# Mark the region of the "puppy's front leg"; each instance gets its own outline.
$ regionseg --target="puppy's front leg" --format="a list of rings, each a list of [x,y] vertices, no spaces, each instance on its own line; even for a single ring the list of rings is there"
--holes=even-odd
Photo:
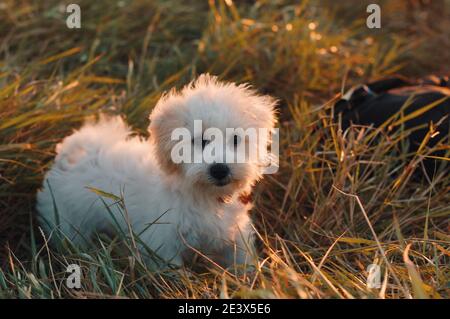
[[[248,238],[241,238],[244,236],[238,236],[235,242],[231,242],[226,244],[223,250],[223,258],[225,267],[236,266],[251,266],[255,264],[255,260],[256,256],[253,242],[253,238],[250,236],[245,236]]]

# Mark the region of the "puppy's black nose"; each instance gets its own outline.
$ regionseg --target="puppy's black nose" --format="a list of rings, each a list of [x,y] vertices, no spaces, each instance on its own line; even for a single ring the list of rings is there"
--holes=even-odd
[[[218,163],[217,163],[210,166],[209,173],[213,178],[219,181],[224,179],[229,176],[230,172],[230,170],[228,166],[224,164]]]

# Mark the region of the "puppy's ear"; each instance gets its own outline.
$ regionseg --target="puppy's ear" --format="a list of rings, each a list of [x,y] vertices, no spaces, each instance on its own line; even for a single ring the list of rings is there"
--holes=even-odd
[[[267,95],[253,95],[252,111],[257,120],[257,127],[260,128],[266,129],[267,134],[263,133],[258,135],[259,145],[261,147],[266,146],[268,151],[267,155],[259,159],[261,161],[260,174],[265,174],[273,171],[273,169],[278,167],[278,146],[271,144],[274,141],[278,142],[278,136],[272,135],[276,133],[275,128],[277,121],[276,107],[278,101],[272,97]]]
[[[276,99],[268,95],[259,95],[255,97],[255,101],[253,105],[254,107],[254,112],[258,119],[260,123],[260,127],[262,127],[270,129],[274,128],[277,121],[276,107],[278,102]]]
[[[150,124],[149,126],[150,140],[155,147],[156,153],[156,157],[162,169],[167,173],[171,174],[180,172],[180,166],[173,162],[171,156],[172,147],[176,144],[176,141],[172,141],[171,136],[174,129],[183,127],[184,125],[183,115],[185,111],[185,107],[173,91],[162,97],[158,102],[150,116]]]
[[[273,129],[278,120],[277,115],[277,109],[276,109],[278,102],[279,101],[269,95],[262,95],[264,96],[259,96],[260,102],[260,108],[263,113],[262,118],[265,122],[267,126],[267,128]]]

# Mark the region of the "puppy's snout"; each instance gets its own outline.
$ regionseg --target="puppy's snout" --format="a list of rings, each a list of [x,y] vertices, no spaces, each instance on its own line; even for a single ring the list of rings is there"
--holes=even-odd
[[[224,164],[220,163],[217,163],[210,166],[209,171],[210,176],[214,178],[216,182],[216,185],[222,186],[228,184],[230,179],[230,170],[228,166]]]

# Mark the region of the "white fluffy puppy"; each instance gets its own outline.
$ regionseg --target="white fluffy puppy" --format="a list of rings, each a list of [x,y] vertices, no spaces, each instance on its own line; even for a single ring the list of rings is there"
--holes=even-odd
[[[251,206],[247,199],[253,185],[261,176],[261,163],[257,160],[249,160],[243,163],[175,163],[172,159],[171,152],[177,141],[172,138],[173,129],[186,128],[192,135],[193,151],[198,143],[204,147],[209,141],[194,131],[194,120],[201,120],[203,131],[210,127],[218,128],[225,134],[226,128],[262,128],[273,129],[276,120],[274,108],[276,103],[271,97],[259,95],[247,86],[219,82],[216,77],[201,75],[198,79],[177,92],[173,90],[160,99],[150,117],[150,140],[130,136],[131,132],[120,117],[102,118],[96,123],[88,123],[57,145],[57,155],[54,163],[44,180],[43,189],[38,193],[37,206],[43,227],[49,237],[53,236],[56,229],[76,244],[88,243],[95,232],[103,231],[110,232],[113,228],[112,216],[105,207],[105,202],[113,207],[112,211],[118,214],[115,218],[126,233],[130,226],[144,244],[165,261],[178,265],[189,264],[198,254],[225,267],[236,264],[251,263],[252,241],[252,227],[248,212]],[[89,187],[109,193],[123,196],[126,213],[120,215],[111,198],[102,198]],[[239,143],[250,143],[245,135],[241,140],[233,136],[226,144],[228,149]],[[143,255],[147,251],[140,245]]]

